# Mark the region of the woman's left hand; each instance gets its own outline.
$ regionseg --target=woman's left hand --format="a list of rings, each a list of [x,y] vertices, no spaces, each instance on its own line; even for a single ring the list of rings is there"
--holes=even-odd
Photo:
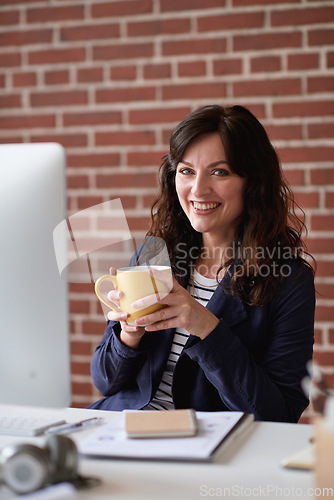
[[[219,322],[218,318],[210,311],[198,302],[172,277],[172,287],[170,281],[171,276],[166,276],[165,272],[154,269],[149,270],[153,278],[165,282],[170,290],[169,293],[160,298],[156,295],[147,296],[134,302],[131,306],[137,309],[142,309],[157,302],[164,305],[165,307],[153,313],[137,319],[136,323],[138,327],[149,323],[153,323],[145,327],[145,330],[150,332],[172,328],[183,328],[193,335],[203,339],[211,333]]]

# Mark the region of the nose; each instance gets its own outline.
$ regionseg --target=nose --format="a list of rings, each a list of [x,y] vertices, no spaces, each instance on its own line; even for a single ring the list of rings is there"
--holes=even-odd
[[[210,193],[211,189],[209,182],[205,173],[197,173],[194,177],[192,186],[191,191],[192,195],[198,199],[199,199]]]

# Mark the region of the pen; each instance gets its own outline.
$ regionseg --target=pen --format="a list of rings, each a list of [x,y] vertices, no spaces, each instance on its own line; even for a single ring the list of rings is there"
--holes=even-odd
[[[95,417],[83,420],[79,422],[73,423],[68,423],[56,426],[51,427],[45,431],[45,433],[50,434],[59,434],[72,432],[76,431],[81,430],[91,425],[98,425],[103,423],[105,418]]]

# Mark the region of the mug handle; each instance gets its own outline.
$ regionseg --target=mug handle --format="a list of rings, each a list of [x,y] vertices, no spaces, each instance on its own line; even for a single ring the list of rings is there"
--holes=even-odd
[[[99,278],[98,279],[95,284],[95,292],[100,301],[102,302],[108,307],[116,312],[120,312],[122,310],[114,304],[103,297],[103,296],[100,291],[100,286],[103,281],[111,281],[113,284],[114,288],[117,288],[116,276],[113,276],[109,274],[108,275],[104,275]]]

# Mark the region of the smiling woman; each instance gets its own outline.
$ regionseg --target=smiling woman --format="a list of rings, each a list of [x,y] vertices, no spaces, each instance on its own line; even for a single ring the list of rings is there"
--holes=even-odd
[[[253,413],[256,419],[297,422],[308,403],[308,397],[302,392],[301,381],[307,373],[306,364],[312,357],[314,334],[314,309],[315,305],[314,272],[307,260],[301,235],[305,225],[295,214],[293,196],[284,181],[278,157],[262,125],[248,110],[240,106],[225,107],[214,105],[201,108],[188,115],[172,132],[169,151],[160,167],[159,192],[152,209],[152,221],[147,237],[160,237],[167,246],[173,273],[171,292],[162,298],[156,298],[164,307],[158,311],[137,319],[135,327],[127,324],[127,313],[110,311],[108,327],[92,358],[92,374],[95,385],[105,397],[90,407],[110,410],[191,408],[204,411],[241,411]],[[117,290],[109,293],[109,299],[118,305],[120,295]],[[152,296],[141,300],[143,306],[152,302]],[[153,270],[154,277],[164,279]],[[137,255],[131,264],[136,264]]]

